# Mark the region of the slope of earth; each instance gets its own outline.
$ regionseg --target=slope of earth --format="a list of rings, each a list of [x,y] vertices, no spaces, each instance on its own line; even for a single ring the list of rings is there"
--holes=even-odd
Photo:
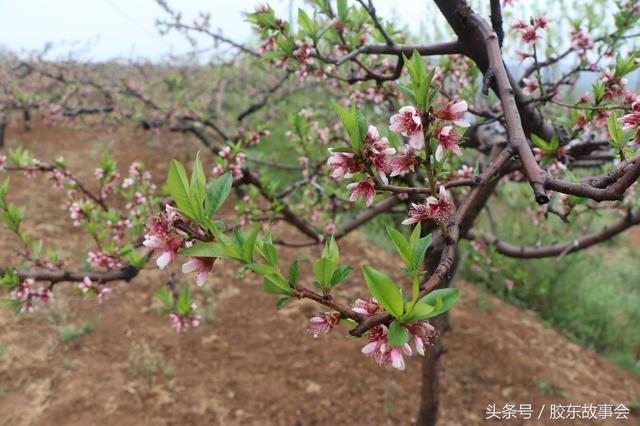
[[[410,358],[405,372],[386,370],[373,365],[359,353],[364,341],[345,338],[346,329],[340,328],[325,338],[314,340],[305,331],[309,319],[319,308],[310,302],[295,302],[276,312],[275,297],[262,292],[259,280],[251,275],[238,279],[236,265],[221,262],[203,290],[197,290],[194,296],[206,314],[201,327],[179,335],[170,328],[168,318],[159,316],[153,294],[166,284],[167,276],[150,267],[129,284],[114,284],[114,295],[103,304],[79,299],[74,285],[60,284],[55,303],[33,315],[15,317],[6,311],[0,312],[0,409],[2,425],[336,425],[412,425],[419,398],[420,357]],[[487,404],[526,403],[539,410],[544,404],[627,403],[640,401],[640,383],[621,370],[545,327],[533,316],[482,293],[467,283],[457,282],[463,296],[452,312],[452,330],[445,337],[444,373],[442,385],[441,425],[482,425]],[[72,170],[84,170],[89,177],[105,146],[117,157],[123,173],[131,160],[139,157],[149,164],[159,184],[170,155],[184,157],[197,146],[174,136],[150,136],[140,131],[107,135],[39,127],[28,134],[12,128],[10,145],[20,142],[45,161],[63,154]],[[18,176],[12,179],[12,201],[29,206],[27,228],[49,242],[61,241],[65,253],[72,254],[90,247],[81,234],[69,224],[61,196],[40,179],[28,180]],[[353,234],[341,242],[342,257],[357,270],[366,263],[398,275],[398,258],[371,245],[363,234]],[[366,293],[359,271],[335,296],[348,302]],[[15,241],[5,230],[0,231],[0,265],[10,260]],[[318,248],[281,251],[282,264],[318,254]],[[294,239],[294,231],[280,226],[276,231]],[[613,421],[609,424],[638,424],[637,416],[625,422]],[[556,424],[548,419],[526,424]],[[303,261],[303,278],[311,267]]]

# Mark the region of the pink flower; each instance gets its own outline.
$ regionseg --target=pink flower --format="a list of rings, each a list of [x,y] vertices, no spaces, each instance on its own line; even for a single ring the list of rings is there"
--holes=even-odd
[[[47,303],[53,300],[54,299],[54,295],[52,291],[48,289],[40,288],[34,293],[34,297],[40,302],[43,303]]]
[[[438,198],[433,196],[429,196],[424,204],[420,204],[412,203],[408,213],[408,217],[401,224],[410,225],[430,219],[432,219],[440,223],[444,223],[450,214],[453,206],[452,202],[449,200],[444,186],[441,186],[439,191]]]
[[[330,235],[332,235],[336,233],[337,231],[337,227],[334,222],[329,222],[325,227],[325,232]]]
[[[330,176],[334,179],[339,180],[352,177],[363,168],[361,164],[357,164],[354,153],[334,152],[329,148],[331,155],[327,161],[327,164],[330,170]]]
[[[624,131],[636,130],[640,130],[640,102],[633,103],[633,112],[630,113],[621,117],[620,120],[622,123]],[[636,138],[640,138],[640,132],[636,133]]]
[[[171,322],[172,326],[176,332],[183,332],[187,330],[191,326],[195,328],[199,326],[202,318],[200,315],[193,314],[185,315],[181,315],[176,313],[172,313],[169,315]],[[192,306],[192,310],[195,310],[196,305],[194,303]]]
[[[529,53],[519,50],[515,52],[517,56],[520,61],[521,62],[533,56]]]
[[[528,92],[531,93],[535,92],[538,88],[538,83],[536,80],[532,79],[524,78],[523,81]]]
[[[431,209],[426,204],[422,204],[412,203],[408,213],[408,217],[401,223],[405,225],[410,225],[430,219],[432,215]]]
[[[107,269],[116,269],[122,266],[122,265],[117,256],[104,252],[93,252],[89,251],[87,256],[89,263],[96,267],[103,267]]]
[[[10,293],[10,297],[15,300],[18,300],[22,302],[26,302],[34,292],[33,286],[35,285],[35,281],[31,278],[27,278],[16,288]]]
[[[259,3],[254,6],[254,11],[257,13],[265,13],[269,12],[269,10],[268,6],[262,3]]]
[[[407,342],[400,347],[393,347],[389,345],[387,336],[388,330],[385,325],[379,325],[370,330],[369,335],[369,342],[360,350],[363,354],[369,357],[380,366],[391,367],[401,370],[405,370],[405,364],[403,356],[403,352],[408,356],[412,356],[412,351]]]
[[[473,168],[469,166],[465,165],[462,165],[460,169],[456,171],[456,175],[460,178],[464,178],[468,179],[473,177]]]
[[[391,156],[396,153],[395,149],[390,147],[387,137],[379,138],[378,129],[370,124],[367,135],[364,141],[365,154],[379,173],[381,179],[384,184],[388,184],[388,179],[386,175],[389,168],[389,164]]]
[[[443,120],[450,121],[460,127],[468,127],[471,125],[466,121],[464,120],[464,116],[468,108],[467,102],[463,100],[459,101],[452,101],[446,104],[442,109],[437,112],[437,117]]]
[[[89,291],[93,288],[93,284],[89,277],[85,276],[83,282],[78,285],[83,294],[88,292]]]
[[[412,146],[407,144],[399,148],[399,153],[393,157],[391,159],[389,166],[391,172],[390,175],[392,177],[405,174],[409,172],[415,172],[415,165],[417,162],[417,158],[415,154],[415,150]]]
[[[335,312],[326,312],[310,319],[310,321],[313,325],[307,330],[315,338],[317,338],[328,333],[339,323],[340,319],[340,314]]]
[[[370,206],[376,194],[373,181],[369,176],[364,181],[356,182],[347,185],[347,189],[351,190],[350,198],[349,196],[350,201],[355,201],[359,198],[362,198],[367,206]]]
[[[216,258],[212,257],[194,257],[189,261],[182,265],[182,272],[185,273],[198,272],[196,282],[198,286],[202,286],[205,282],[209,273],[213,270]]]
[[[452,128],[452,126],[445,126],[434,131],[434,135],[438,140],[438,146],[436,150],[435,156],[437,161],[441,161],[444,156],[444,152],[448,150],[454,153],[455,155],[460,156],[462,155],[462,151],[458,145],[458,141],[456,140],[457,134]]]
[[[112,293],[112,290],[110,288],[106,287],[101,287],[97,292],[98,302],[101,303]]]
[[[400,133],[404,136],[409,138],[409,144],[416,149],[421,149],[424,145],[424,140],[423,129],[420,112],[414,106],[405,106],[400,109],[398,114],[391,115],[389,129],[396,133]]]
[[[517,30],[515,31],[523,30],[527,28],[527,24],[523,21],[520,19],[515,19],[512,25],[512,29]]]
[[[541,29],[546,29],[548,26],[550,22],[549,18],[548,18],[545,16],[540,16],[542,17],[535,18],[534,23],[535,26]]]
[[[537,41],[536,40],[540,38],[536,31],[536,27],[532,26],[527,26],[522,33],[522,38],[525,43],[529,44],[533,44]]]
[[[2,171],[4,170],[4,166],[6,162],[6,156],[2,155],[0,155],[0,171]]]
[[[371,316],[376,314],[382,311],[382,307],[380,306],[375,298],[370,298],[368,302],[358,298],[354,303],[352,310],[355,312],[365,316]]]
[[[437,336],[437,332],[434,327],[429,324],[425,319],[420,321],[414,321],[407,324],[405,326],[410,335],[410,340],[413,343],[416,350],[420,355],[424,355],[425,351],[425,346],[431,343]]]
[[[144,238],[143,245],[154,250],[154,253],[159,255],[156,261],[158,268],[163,269],[175,259],[178,250],[182,247],[183,243],[182,239],[171,231],[174,229],[164,213],[161,213],[153,218],[151,222],[147,227],[148,231]]]

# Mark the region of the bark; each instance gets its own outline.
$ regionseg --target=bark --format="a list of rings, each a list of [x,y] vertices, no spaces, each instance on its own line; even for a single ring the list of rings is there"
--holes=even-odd
[[[24,108],[22,112],[23,112],[23,120],[24,130],[26,131],[30,131],[32,127],[31,124],[31,114],[29,108]]]
[[[0,117],[0,148],[4,147],[5,137],[5,133],[7,125],[5,117]]]
[[[427,347],[423,358],[422,369],[421,401],[416,426],[434,426],[437,422],[439,406],[440,386],[440,380],[443,373],[440,363],[441,356],[445,353],[445,349],[442,338],[443,334],[447,331],[449,322],[448,313],[432,319],[431,324],[437,329],[440,336],[434,344]],[[425,263],[427,270],[434,270],[439,263],[444,247],[444,242],[438,236],[428,251]],[[453,280],[453,274],[446,280],[437,288],[445,288],[450,287]],[[455,272],[459,258],[457,251],[452,270]]]

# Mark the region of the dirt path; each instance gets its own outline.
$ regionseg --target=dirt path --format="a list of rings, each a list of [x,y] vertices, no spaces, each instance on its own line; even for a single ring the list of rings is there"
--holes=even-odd
[[[204,290],[197,291],[195,297],[206,311],[204,322],[199,328],[178,336],[170,327],[168,318],[159,317],[152,294],[165,284],[166,276],[154,270],[146,271],[131,283],[116,286],[113,297],[103,304],[79,300],[72,285],[59,292],[57,304],[33,316],[14,317],[5,310],[0,312],[0,411],[3,425],[411,425],[419,392],[420,358],[414,355],[404,372],[385,370],[369,363],[359,352],[364,342],[346,338],[344,327],[317,341],[304,332],[309,318],[318,308],[309,302],[292,303],[276,312],[275,297],[263,293],[257,277],[235,278],[236,266],[221,263]],[[479,291],[469,284],[458,282],[463,297],[452,313],[452,330],[445,338],[446,348],[441,417],[443,425],[482,425],[487,404],[528,403],[539,409],[544,404],[640,402],[640,383],[623,371],[547,329],[531,313],[523,312]],[[66,224],[66,213],[55,209],[57,194],[47,188],[36,196],[31,191],[40,181],[11,180],[24,187],[13,199],[30,204],[30,227],[51,238],[65,236],[68,252],[79,250]],[[73,167],[99,155],[91,135],[38,129],[31,135],[12,133],[45,158],[64,143],[66,159]],[[354,234],[341,243],[342,256],[357,270],[365,262],[397,274],[398,259],[370,244],[364,235]],[[154,141],[132,149],[127,140],[141,135],[113,135],[105,142],[118,150],[122,168],[127,167],[126,158],[142,157],[158,171],[166,164]],[[335,296],[349,301],[364,293],[360,274],[355,272],[353,282]],[[0,264],[8,260],[12,243],[4,231],[0,231]],[[284,263],[313,252],[317,249],[283,250]],[[170,152],[182,152],[184,148],[180,139],[167,140]],[[640,424],[636,416],[626,422],[614,421],[609,424]],[[557,424],[549,420],[530,424]],[[302,277],[310,267],[304,263]]]

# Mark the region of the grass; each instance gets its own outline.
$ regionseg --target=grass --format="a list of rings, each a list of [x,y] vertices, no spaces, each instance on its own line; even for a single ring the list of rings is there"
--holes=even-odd
[[[145,342],[141,344],[134,344],[131,348],[128,361],[129,363],[129,375],[134,378],[141,377],[148,380],[159,374],[162,374],[168,377],[174,374],[174,368],[167,363],[162,352],[153,352]]]
[[[567,399],[569,395],[554,384],[549,382],[543,381],[535,382],[535,386],[542,395],[551,396],[560,396]]]
[[[59,327],[58,330],[59,335],[59,339],[61,343],[67,343],[72,341],[79,337],[89,333],[94,330],[94,324],[90,321],[86,321],[81,324],[71,324]]]
[[[463,250],[470,250],[470,255],[462,269],[463,278],[515,305],[536,311],[544,322],[581,345],[592,349],[640,378],[640,288],[640,270],[637,266],[640,259],[640,254],[627,239],[619,237],[588,250],[556,258],[528,260],[506,258],[489,249],[488,253],[479,253],[471,249],[468,243],[463,244]],[[557,241],[568,241],[581,235],[601,228],[613,218],[605,214],[597,215],[568,227],[554,216],[536,226],[532,226],[527,215],[522,216],[515,212],[522,212],[525,208],[516,196],[507,189],[505,206],[497,211],[498,236],[514,243],[527,245],[548,244]]]

